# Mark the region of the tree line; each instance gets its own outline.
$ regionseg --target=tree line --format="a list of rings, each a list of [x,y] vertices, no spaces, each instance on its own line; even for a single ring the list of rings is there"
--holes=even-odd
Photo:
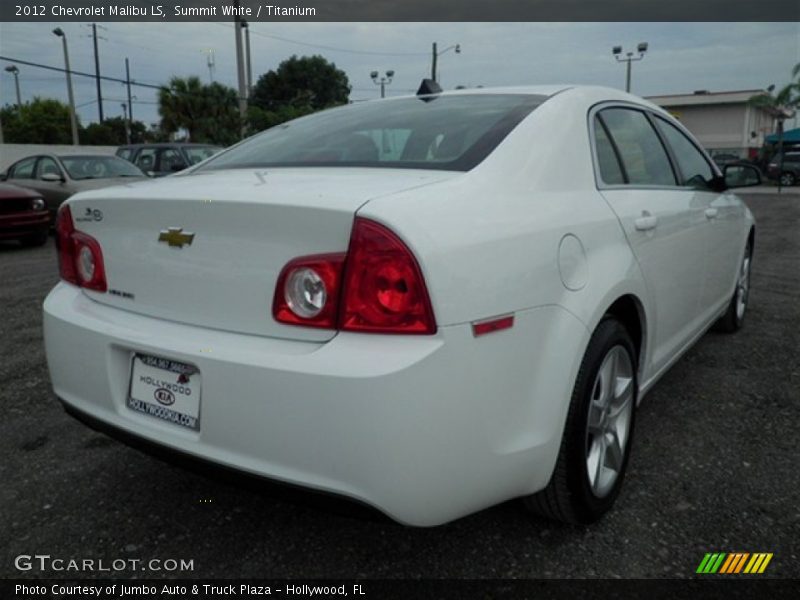
[[[248,111],[243,123],[240,115],[238,91],[215,81],[205,85],[198,76],[174,77],[158,93],[159,122],[149,127],[140,120],[132,120],[129,133],[131,143],[167,141],[177,139],[190,142],[229,145],[239,140],[243,129],[249,135],[315,111],[348,103],[350,84],[345,73],[320,55],[300,57],[293,56],[282,62],[277,69],[268,71],[259,77],[248,100]],[[4,141],[10,143],[72,144],[69,106],[55,99],[38,97],[20,106],[6,106],[0,110]],[[79,122],[79,138],[82,145],[120,145],[126,142],[126,122],[121,116],[83,126]]]

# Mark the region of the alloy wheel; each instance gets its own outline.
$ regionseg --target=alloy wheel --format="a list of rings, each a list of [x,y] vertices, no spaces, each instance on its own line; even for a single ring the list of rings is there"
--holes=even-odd
[[[592,388],[586,432],[586,466],[590,487],[595,497],[602,498],[610,493],[623,468],[625,455],[630,433],[634,394],[634,382],[632,360],[623,346],[618,345],[611,348],[603,359]]]
[[[736,297],[736,313],[737,319],[741,321],[744,315],[747,306],[750,284],[750,263],[751,259],[749,251],[746,251],[740,270],[737,282]]]

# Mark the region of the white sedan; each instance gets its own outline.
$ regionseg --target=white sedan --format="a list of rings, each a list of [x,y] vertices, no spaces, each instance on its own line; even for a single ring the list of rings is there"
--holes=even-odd
[[[670,366],[715,323],[729,332],[741,327],[747,303],[755,220],[730,187],[759,183],[758,173],[743,165],[720,171],[687,131],[665,111],[639,98],[605,88],[556,86],[463,91],[393,99],[332,109],[270,129],[173,178],[77,194],[62,207],[57,224],[61,280],[43,304],[46,353],[55,393],[72,416],[121,439],[199,462],[350,497],[376,507],[402,523],[423,526],[439,524],[519,496],[536,513],[569,522],[592,523],[610,508],[618,496],[628,461],[638,403]]]

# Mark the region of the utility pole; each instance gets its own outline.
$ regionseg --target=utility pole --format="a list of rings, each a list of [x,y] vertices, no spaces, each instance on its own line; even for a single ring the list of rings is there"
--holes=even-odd
[[[461,54],[461,49],[460,44],[455,44],[448,47],[441,51],[438,51],[438,47],[436,42],[432,42],[432,56],[431,79],[434,81],[438,81],[437,76],[438,56],[442,55],[451,50],[454,50],[456,54]]]
[[[251,56],[250,33],[249,23],[243,19],[242,22],[242,27],[244,28],[245,38],[245,47],[246,69],[246,80],[247,98],[249,98],[252,92],[252,75]]]
[[[97,27],[95,23],[92,23],[92,32],[94,51],[94,55],[96,78],[97,99],[98,103],[99,119],[100,123],[104,122],[103,107],[101,89],[99,58],[98,48]]]
[[[79,145],[77,121],[73,91],[66,35],[59,26],[52,31],[54,35],[61,37],[62,41],[65,61],[65,66],[66,78],[70,111],[70,115],[72,135],[72,141],[73,145]]]
[[[130,134],[131,129],[127,111],[127,105],[124,103],[122,103],[121,106],[123,110],[125,127],[126,145],[130,145],[131,141]]]
[[[129,64],[129,60],[126,56],[125,60],[126,76],[127,94],[128,104],[128,122],[130,127],[133,118],[132,115],[132,105],[131,84]]]
[[[235,34],[236,52],[239,98],[239,109],[241,124],[240,136],[244,138],[246,121],[247,105],[245,75],[241,32],[242,28],[242,20],[239,16],[239,0],[235,0],[235,29],[234,27]]]

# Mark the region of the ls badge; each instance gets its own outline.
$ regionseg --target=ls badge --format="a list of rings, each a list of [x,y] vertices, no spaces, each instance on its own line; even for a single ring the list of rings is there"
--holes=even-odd
[[[166,242],[171,247],[176,247],[181,248],[185,245],[191,245],[194,238],[195,234],[190,232],[183,232],[182,227],[170,227],[166,230],[162,230],[159,235],[158,242]]]

